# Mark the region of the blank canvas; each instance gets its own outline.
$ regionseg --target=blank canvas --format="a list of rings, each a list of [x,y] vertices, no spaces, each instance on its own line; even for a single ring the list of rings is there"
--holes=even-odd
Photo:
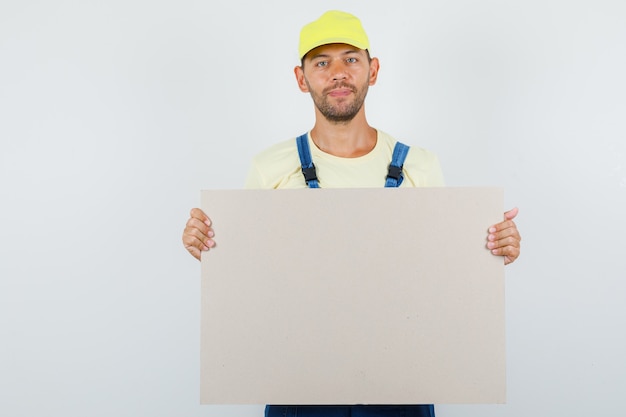
[[[503,219],[503,191],[498,188],[442,188],[275,190],[203,190],[201,207],[212,218],[217,246],[202,256],[201,379],[201,402],[207,404],[407,404],[432,403],[504,403],[505,394],[504,259],[492,255],[486,247],[487,228]]]

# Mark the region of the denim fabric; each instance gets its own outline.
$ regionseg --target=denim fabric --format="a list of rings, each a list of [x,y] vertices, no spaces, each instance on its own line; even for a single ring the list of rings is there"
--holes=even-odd
[[[308,132],[296,138],[299,157],[301,162],[301,166],[303,174],[305,178],[306,183],[309,188],[320,188],[316,173],[316,169],[314,163],[312,162],[312,158],[310,150],[308,143]]]
[[[348,405],[313,405],[305,406],[299,405],[295,406],[267,405],[265,411],[265,417],[435,417],[434,409],[434,405],[356,405],[352,406]]]
[[[385,184],[385,188],[397,188],[402,184],[403,180],[402,168],[410,147],[400,142],[397,142],[394,147],[392,156],[392,160],[389,166]]]

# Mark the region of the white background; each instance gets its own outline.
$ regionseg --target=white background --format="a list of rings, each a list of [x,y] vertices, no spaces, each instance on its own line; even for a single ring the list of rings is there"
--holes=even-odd
[[[381,58],[380,82],[370,90],[367,108],[370,123],[411,144],[428,148],[439,155],[449,186],[494,185],[506,188],[506,207],[519,206],[518,226],[523,236],[523,256],[507,269],[507,365],[508,401],[506,405],[437,405],[438,416],[558,416],[621,415],[626,387],[626,283],[626,243],[626,4],[621,0],[425,1],[231,1],[227,2],[120,0],[102,2],[1,0],[0,17],[0,416],[261,416],[263,406],[199,406],[199,263],[186,253],[180,238],[190,208],[199,204],[200,188],[241,188],[251,156],[271,144],[298,135],[313,126],[311,99],[298,91],[292,71],[296,64],[299,27],[334,7],[358,14],[370,36],[372,54]]]

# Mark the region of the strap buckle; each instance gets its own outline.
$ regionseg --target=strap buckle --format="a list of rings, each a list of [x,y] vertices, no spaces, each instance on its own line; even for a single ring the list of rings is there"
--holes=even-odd
[[[389,165],[387,177],[393,179],[397,181],[402,177],[402,167],[400,167],[393,165]]]
[[[307,184],[311,181],[313,180],[317,180],[316,171],[315,165],[311,163],[311,166],[306,168],[302,167],[302,172],[304,176],[305,180]]]

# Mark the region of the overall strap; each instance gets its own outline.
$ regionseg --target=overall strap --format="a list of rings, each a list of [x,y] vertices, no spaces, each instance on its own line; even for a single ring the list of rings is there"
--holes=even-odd
[[[400,142],[396,142],[393,153],[391,162],[388,169],[388,173],[386,178],[385,187],[399,187],[403,181],[402,168],[410,147]]]
[[[310,150],[308,143],[308,134],[306,133],[296,138],[297,146],[303,174],[307,185],[310,188],[320,188],[316,173],[315,167],[312,161]]]

